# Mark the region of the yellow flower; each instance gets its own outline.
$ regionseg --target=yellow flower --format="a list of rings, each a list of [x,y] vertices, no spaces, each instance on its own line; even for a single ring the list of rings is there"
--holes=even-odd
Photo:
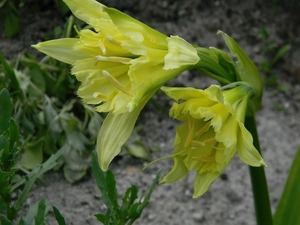
[[[243,124],[246,114],[248,99],[252,93],[251,87],[243,85],[239,85],[231,89],[222,91],[220,87],[216,85],[212,85],[207,90],[200,90],[192,88],[178,88],[162,87],[162,90],[170,97],[176,101],[173,105],[170,111],[170,116],[184,122],[182,125],[177,128],[174,146],[175,151],[172,157],[174,161],[174,168],[162,179],[161,183],[172,183],[185,176],[189,171],[196,170],[196,177],[194,183],[194,198],[199,197],[205,193],[211,184],[222,172],[230,162],[237,151],[241,160],[246,163],[252,166],[267,166],[259,153],[253,145],[253,140],[251,135]],[[178,104],[179,100],[184,102]]]
[[[185,70],[192,68],[200,59],[195,48],[183,39],[177,36],[168,37],[125,14],[115,9],[106,7],[94,0],[64,0],[75,16],[84,21],[92,27],[94,31],[86,29],[78,31],[79,38],[66,38],[39,43],[33,47],[46,54],[63,62],[73,64],[72,72],[81,83],[77,93],[85,103],[96,105],[96,110],[100,112],[111,112],[102,127],[98,137],[97,149],[102,169],[106,170],[112,158],[119,153],[121,147],[130,135],[138,115],[142,108],[148,100],[164,83],[173,78]],[[120,118],[127,120],[127,124],[123,126]],[[117,141],[110,137],[118,135]]]

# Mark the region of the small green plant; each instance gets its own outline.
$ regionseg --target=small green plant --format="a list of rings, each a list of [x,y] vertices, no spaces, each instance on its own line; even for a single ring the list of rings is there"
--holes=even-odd
[[[0,3],[0,13],[2,14],[3,18],[4,33],[6,37],[11,38],[17,34],[19,33],[20,25],[20,20],[18,11],[15,5],[14,1],[5,0],[1,0]]]
[[[63,149],[53,155],[44,163],[34,168],[30,173],[23,175],[19,173],[20,168],[19,168],[18,163],[20,156],[21,149],[28,143],[29,138],[26,139],[22,145],[18,144],[21,138],[18,127],[15,122],[11,117],[13,109],[13,105],[10,99],[9,93],[6,89],[2,89],[0,93],[0,213],[0,220],[2,225],[11,225],[16,218],[24,203],[27,198],[32,186],[39,177],[46,172],[54,167],[58,158],[63,154]],[[46,206],[45,200],[42,199],[37,205],[32,206],[25,219],[21,218],[19,224],[24,225],[32,224],[31,219],[35,219],[35,224],[45,224]],[[18,191],[17,201],[12,201],[12,193]]]
[[[39,4],[31,4],[34,0],[0,0],[0,10],[1,18],[3,18],[3,25],[4,29],[4,33],[7,38],[11,38],[19,34],[20,30],[20,21],[19,10],[26,7],[27,12],[28,11],[35,11],[40,9]],[[55,0],[55,5],[58,12],[63,16],[67,15],[68,14],[70,10],[62,0]]]
[[[118,200],[118,193],[116,187],[116,182],[112,171],[103,172],[100,167],[97,158],[95,151],[92,156],[92,162],[91,166],[93,174],[96,180],[98,187],[101,191],[101,195],[99,196],[104,203],[107,207],[106,214],[97,213],[95,216],[98,220],[105,225],[130,225],[140,217],[145,207],[150,203],[150,199],[151,195],[159,180],[160,171],[154,180],[150,188],[138,199],[138,188],[134,185],[127,189],[123,198],[122,199],[122,203],[123,204],[119,205]]]
[[[283,89],[285,87],[280,87],[278,84],[277,76],[274,74],[273,70],[276,65],[280,59],[282,59],[286,53],[290,50],[291,46],[288,44],[281,46],[279,46],[279,44],[273,40],[269,31],[267,28],[262,28],[259,33],[260,38],[264,40],[264,46],[262,47],[262,51],[266,54],[267,58],[264,59],[261,63],[261,67],[262,71],[266,74],[265,80],[265,84],[269,86],[278,87],[279,89]]]

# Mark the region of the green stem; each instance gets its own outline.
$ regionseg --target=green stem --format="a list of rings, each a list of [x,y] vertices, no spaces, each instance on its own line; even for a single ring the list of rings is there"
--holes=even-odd
[[[257,225],[271,225],[273,224],[272,219],[272,214],[270,204],[268,188],[266,178],[265,172],[263,167],[253,167],[249,166],[252,186],[254,202],[255,206]],[[248,130],[252,135],[253,139],[253,143],[256,148],[260,153],[261,154],[258,136],[256,125],[255,117],[253,116],[248,116],[245,120],[245,125]]]

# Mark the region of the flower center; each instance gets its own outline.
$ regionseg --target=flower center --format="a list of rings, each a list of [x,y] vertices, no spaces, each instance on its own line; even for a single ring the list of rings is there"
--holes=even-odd
[[[184,147],[186,148],[190,148],[192,151],[190,156],[193,160],[200,161],[206,163],[210,163],[215,162],[215,155],[217,150],[222,150],[223,148],[218,147],[220,143],[215,139],[215,132],[212,126],[210,121],[199,120],[194,119],[189,116],[188,117],[188,132],[185,140]]]

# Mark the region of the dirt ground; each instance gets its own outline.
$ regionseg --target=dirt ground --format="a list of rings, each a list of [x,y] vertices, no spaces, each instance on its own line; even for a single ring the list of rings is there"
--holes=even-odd
[[[300,64],[300,32],[299,21],[300,7],[296,7],[297,1],[290,1],[286,3],[279,1],[266,1],[238,0],[224,1],[196,0],[176,1],[166,0],[162,1],[152,0],[143,1],[137,0],[103,0],[102,3],[123,11],[168,35],[179,35],[191,43],[205,47],[213,46],[223,49],[227,49],[221,37],[215,34],[218,30],[222,30],[234,38],[249,55],[252,60],[259,66],[264,58],[272,57],[261,50],[267,43],[258,36],[262,28],[268,29],[274,42],[281,46],[289,44],[293,47],[273,68],[280,85],[284,85],[284,90],[266,85],[262,108],[257,114],[257,119],[263,157],[268,165],[266,170],[273,213],[276,207],[284,186],[294,154],[300,145]],[[159,185],[153,193],[150,204],[136,223],[138,225],[192,225],[196,224],[207,225],[256,225],[250,179],[247,166],[236,157],[225,171],[211,186],[208,192],[200,198],[192,200],[194,174],[190,174],[185,178],[172,185]],[[50,205],[55,205],[66,218],[67,224],[74,225],[89,225],[99,224],[93,215],[106,209],[102,203],[94,196],[99,193],[94,180],[90,173],[82,180],[75,184],[67,183],[61,172],[50,172],[43,177],[45,183],[36,185],[25,205],[25,210],[44,195]],[[32,14],[22,11],[21,34],[11,40],[5,39],[1,31],[0,48],[6,58],[12,59],[21,51],[36,52],[29,46],[43,40],[43,36],[52,31],[55,26],[64,23],[65,19],[56,12],[54,7],[45,7],[43,11]],[[144,142],[150,148],[159,145],[161,150],[152,154],[153,160],[172,153],[173,140],[177,123],[167,116],[172,102],[166,97],[160,94],[154,97],[164,110],[158,111],[153,104],[148,104],[141,113],[138,123],[143,125],[142,133]],[[114,172],[117,182],[117,186],[120,196],[133,183],[142,191],[149,187],[159,169],[164,168],[164,175],[173,167],[172,159],[159,162],[148,168],[145,172],[140,171],[148,162],[128,156],[122,156],[113,161],[110,169]],[[168,83],[173,86],[191,86],[199,88],[207,88],[213,81],[193,71],[188,71]],[[53,214],[50,211],[48,225],[56,224],[53,219]]]

